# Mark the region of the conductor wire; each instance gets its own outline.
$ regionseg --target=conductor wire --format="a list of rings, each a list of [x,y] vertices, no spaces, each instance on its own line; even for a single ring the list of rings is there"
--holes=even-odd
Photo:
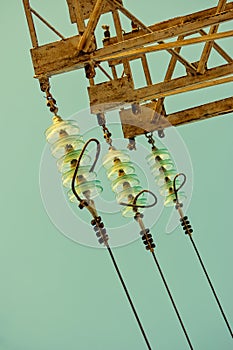
[[[224,311],[217,294],[209,276],[202,259],[195,243],[192,237],[192,235],[189,235],[189,237],[195,252],[197,256],[201,266],[203,270],[208,282],[213,294],[218,306],[223,318],[231,336],[233,339],[233,333],[228,320],[226,316]]]
[[[228,320],[221,304],[212,282],[210,278],[204,263],[197,247],[193,239],[192,234],[193,231],[186,215],[185,217],[181,208],[182,208],[183,204],[179,202],[178,193],[178,192],[185,183],[186,181],[186,175],[182,173],[179,173],[174,177],[173,184],[175,194],[176,198],[176,209],[177,209],[179,213],[181,218],[180,220],[184,229],[186,234],[188,234],[189,237],[194,250],[205,275],[212,292],[222,316],[224,320],[228,330],[232,338],[233,338],[233,333]],[[178,177],[183,176],[184,179],[178,189],[176,186],[176,181]]]
[[[148,339],[138,315],[134,305],[127,288],[123,278],[117,264],[111,249],[108,244],[107,247],[109,253],[115,269],[119,278],[126,295],[130,305],[135,317],[142,334],[145,341],[148,349],[151,350],[152,350],[151,346]]]
[[[173,298],[169,288],[162,270],[158,261],[155,255],[154,251],[151,252],[154,260],[159,272],[165,287],[169,297],[174,309],[180,324],[185,336],[189,346],[191,350],[193,350],[193,348],[192,344],[185,327],[181,317],[178,310],[175,302]]]

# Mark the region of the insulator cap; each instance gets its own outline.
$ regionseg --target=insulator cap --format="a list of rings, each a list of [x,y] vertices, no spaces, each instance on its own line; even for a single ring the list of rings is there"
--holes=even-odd
[[[188,217],[186,216],[184,216],[184,217],[180,219],[181,225],[185,233],[185,234],[189,234],[189,236],[192,232],[193,234],[193,230],[189,220],[188,221]]]
[[[155,248],[156,246],[153,242],[150,246],[146,246],[146,250],[150,250]]]
[[[143,235],[142,238],[143,242],[145,240],[148,240],[152,238],[152,235],[150,234],[146,234],[148,235]]]
[[[96,220],[94,219],[92,220],[91,221],[91,225],[94,226],[96,225]]]
[[[140,234],[143,237],[141,237],[146,249],[146,250],[150,250],[154,249],[156,245],[155,244],[153,240],[153,238],[151,234],[149,233],[150,231],[148,228],[146,229],[141,231]]]
[[[106,244],[109,238],[107,234],[105,227],[104,229],[104,224],[101,220],[101,218],[99,215],[98,217],[92,220],[91,223],[95,225],[93,228],[95,232],[98,239],[98,242],[101,244]]]

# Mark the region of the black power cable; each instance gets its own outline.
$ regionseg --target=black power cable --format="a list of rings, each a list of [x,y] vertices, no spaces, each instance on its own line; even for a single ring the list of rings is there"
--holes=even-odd
[[[151,252],[153,257],[153,259],[158,269],[159,273],[161,277],[171,302],[180,324],[183,331],[186,339],[189,346],[190,350],[194,349],[183,322],[177,307],[170,290],[167,282],[160,265],[155,255],[154,251],[155,245],[152,235],[151,236],[150,231],[147,227],[146,229],[142,220],[143,216],[144,215],[136,211],[135,218],[135,219],[138,223],[141,229],[142,229],[140,233],[142,237],[142,240],[145,245],[146,250]],[[138,194],[137,198],[140,196]]]
[[[175,176],[173,183],[174,191],[176,199],[175,201],[176,205],[175,206],[180,216],[180,221],[184,231],[189,236],[191,243],[199,261],[205,275],[214,297],[221,313],[227,327],[232,338],[233,338],[233,333],[228,320],[221,304],[217,294],[209,276],[209,275],[203,261],[196,245],[192,237],[193,230],[187,216],[184,216],[182,209],[183,204],[179,202],[178,195],[178,191],[182,188],[186,181],[186,175],[182,173],[180,173]],[[183,176],[183,181],[179,187],[177,189],[176,185],[176,181],[179,176]]]
[[[169,288],[164,275],[157,259],[155,255],[154,251],[152,251],[152,255],[156,265],[159,271],[161,277],[172,304],[178,319],[184,333],[187,341],[191,350],[193,350],[193,348],[192,344],[185,327],[178,310],[176,305]]]
[[[148,339],[143,327],[136,310],[132,300],[128,291],[126,285],[119,269],[113,254],[110,247],[108,245],[107,248],[111,258],[116,271],[121,283],[126,295],[130,305],[135,317],[142,334],[147,346],[149,350],[152,350],[151,346]]]
[[[233,333],[228,320],[223,309],[217,294],[209,276],[205,266],[199,252],[195,243],[192,237],[192,235],[189,235],[189,237],[195,252],[197,256],[201,266],[203,270],[208,282],[213,294],[218,306],[223,318],[228,329],[232,338],[233,338]]]

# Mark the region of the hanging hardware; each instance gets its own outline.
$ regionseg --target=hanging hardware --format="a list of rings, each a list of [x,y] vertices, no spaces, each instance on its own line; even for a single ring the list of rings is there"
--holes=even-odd
[[[159,128],[158,133],[159,138],[164,138],[165,136],[165,134],[164,129],[160,129]]]
[[[108,128],[106,126],[106,119],[104,113],[98,113],[97,116],[97,120],[100,127],[101,125],[102,129],[104,138],[107,144],[111,147],[112,145],[112,141],[111,137],[112,135]]]
[[[182,209],[183,205],[179,200],[178,192],[179,192],[186,182],[186,175],[183,173],[179,173],[174,177],[173,184],[176,201],[175,199],[175,207],[177,210],[180,216],[180,221],[183,228],[185,232],[189,237],[200,264],[202,268],[207,280],[212,292],[226,325],[229,332],[232,338],[233,338],[233,333],[229,323],[219,299],[212,282],[210,278],[204,263],[197,247],[193,239],[192,235],[193,231],[192,226],[191,226],[187,216],[184,216]],[[177,179],[181,176],[183,177],[183,181],[177,186]]]
[[[152,150],[156,150],[155,141],[153,137],[153,133],[151,132],[149,133],[145,133],[145,137],[147,138],[148,142],[152,147]]]
[[[136,142],[135,137],[127,139],[129,140],[129,142],[127,146],[127,149],[131,150],[129,151],[136,150]]]
[[[95,77],[96,73],[94,64],[89,62],[90,63],[86,63],[84,66],[85,74],[87,79],[93,79]]]
[[[137,24],[132,20],[131,23],[132,33],[140,31],[139,30],[139,28]]]
[[[140,114],[141,112],[141,107],[139,103],[136,102],[131,105],[132,111],[133,114],[136,115]]]
[[[104,125],[102,128],[103,128],[104,136],[104,138],[106,141],[110,146],[112,145],[112,141],[111,137],[112,135],[108,128]]]
[[[52,95],[50,91],[50,89],[49,80],[45,81],[42,81],[40,87],[41,85],[41,90],[45,92],[46,94],[46,104],[50,111],[52,113],[56,116],[58,112],[58,108],[56,104],[57,104],[55,99]]]
[[[110,26],[108,25],[102,25],[102,29],[104,30],[104,37],[102,41],[104,42],[102,43],[109,41],[109,40],[111,36],[109,28],[110,30]]]

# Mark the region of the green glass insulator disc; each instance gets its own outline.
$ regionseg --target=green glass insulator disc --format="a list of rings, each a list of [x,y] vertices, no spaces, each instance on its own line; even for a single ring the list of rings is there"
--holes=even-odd
[[[107,176],[111,181],[117,178],[121,169],[126,173],[124,174],[130,174],[134,173],[135,170],[131,162],[120,162],[120,164],[118,164],[114,165],[107,170]]]
[[[169,194],[170,188],[173,192],[174,190],[173,185],[173,181],[167,181],[169,182],[165,182],[160,188],[159,191],[161,195],[166,196]],[[179,187],[180,183],[179,181],[176,181],[176,186]]]
[[[176,199],[175,194],[172,194],[168,195],[165,199],[164,206],[168,207],[170,206],[174,206],[175,204]],[[186,199],[186,197],[184,193],[179,191],[178,194],[178,198],[180,202],[181,202]]]
[[[107,154],[103,157],[103,164],[106,169],[108,169],[114,165],[118,164],[118,162],[128,162],[130,159],[129,155],[126,152],[112,149],[110,149]]]
[[[177,171],[175,170],[171,170],[167,171],[161,171],[159,175],[155,177],[155,179],[156,183],[160,186],[164,184],[165,183],[165,179],[166,177],[170,179],[172,181],[177,174]]]
[[[146,159],[149,164],[153,164],[155,159],[155,158],[159,156],[162,160],[168,159],[172,159],[171,158],[170,154],[167,149],[158,149],[153,151],[152,150],[151,154],[149,154],[146,158]]]
[[[162,167],[166,169],[167,170],[173,170],[171,169],[175,170],[175,166],[173,162],[171,160],[167,159],[165,160],[158,161],[154,160],[154,163],[150,168],[152,172],[152,174],[157,173],[159,172],[159,168]]]
[[[86,181],[74,187],[80,197],[83,198],[92,199],[98,196],[103,190],[103,189],[99,180],[95,180],[91,181]],[[77,202],[77,200],[75,196],[72,191],[71,189],[68,193],[69,200],[72,202]]]
[[[132,187],[139,184],[140,182],[136,174],[132,174],[128,175],[120,176],[112,182],[112,190],[117,193],[118,193],[124,190],[124,188],[131,187]]]
[[[68,135],[74,135],[79,134],[80,130],[78,125],[76,121],[70,120],[71,121],[65,120],[61,120],[63,121],[59,121],[50,126],[45,132],[46,138],[48,142],[52,144],[62,137],[61,136],[61,135],[66,133]],[[63,134],[62,132],[63,130]]]
[[[136,196],[141,190],[142,192],[142,187],[140,186],[135,186],[128,188],[116,194],[116,198],[118,203],[122,202],[127,203],[132,200],[132,198]]]
[[[65,172],[70,170],[71,168],[71,161],[75,159],[77,160],[79,157],[81,153],[82,149],[80,148],[65,155],[57,161],[57,165],[60,172],[65,173]],[[80,165],[83,166],[91,163],[91,158],[86,151],[84,153],[81,160]]]
[[[70,136],[62,138],[58,140],[51,146],[51,150],[53,155],[55,158],[59,158],[70,152],[80,148],[82,149],[85,144],[83,140],[81,135],[72,135],[74,136]]]
[[[89,172],[90,168],[90,166],[80,166],[78,170],[78,176],[81,175],[83,175],[87,181],[93,180],[96,179],[96,175],[97,176],[95,172]],[[75,169],[72,169],[67,172],[63,174],[62,179],[62,180],[64,187],[68,187],[71,188],[71,185]]]

